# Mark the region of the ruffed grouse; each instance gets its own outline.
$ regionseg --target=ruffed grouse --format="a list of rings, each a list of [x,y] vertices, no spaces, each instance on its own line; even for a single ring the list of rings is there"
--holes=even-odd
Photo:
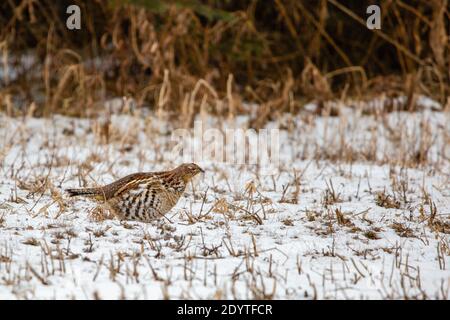
[[[93,198],[98,201],[104,202],[114,215],[120,219],[129,220],[138,220],[148,222],[162,217],[175,206],[181,196],[184,192],[189,181],[200,172],[204,172],[199,166],[193,163],[183,164],[172,170],[168,171],[139,173],[131,174],[112,183],[101,187],[74,189],[66,189],[70,196],[83,196]]]

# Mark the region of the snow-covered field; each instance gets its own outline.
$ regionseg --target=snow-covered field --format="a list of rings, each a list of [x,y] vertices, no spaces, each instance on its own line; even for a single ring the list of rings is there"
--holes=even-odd
[[[427,109],[414,113],[398,112],[365,114],[349,107],[341,109],[340,116],[330,117],[307,114],[281,116],[268,126],[280,129],[280,163],[274,175],[261,175],[254,166],[242,166],[205,160],[199,163],[207,172],[197,178],[166,219],[151,224],[118,221],[96,204],[81,198],[67,198],[64,188],[108,183],[129,173],[169,169],[179,164],[181,159],[165,157],[173,147],[170,134],[171,124],[151,115],[113,115],[109,121],[56,117],[49,119],[0,117],[0,299],[160,299],[233,298],[252,299],[386,299],[423,298],[448,300],[450,291],[450,140],[449,113]],[[209,125],[222,127],[231,123],[208,117]],[[234,121],[245,128],[248,118],[241,117]]]

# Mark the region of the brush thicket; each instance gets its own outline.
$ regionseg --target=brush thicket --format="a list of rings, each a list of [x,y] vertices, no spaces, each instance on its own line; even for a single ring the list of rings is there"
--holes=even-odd
[[[184,1],[178,0],[82,1],[17,0],[1,2],[0,7],[0,51],[1,63],[6,75],[0,79],[0,109],[14,115],[35,106],[34,115],[48,115],[54,112],[86,117],[91,110],[102,106],[108,97],[132,96],[139,106],[146,106],[175,115],[183,114],[182,126],[191,126],[193,115],[202,110],[231,117],[246,111],[239,101],[253,102],[261,105],[252,126],[258,128],[281,112],[298,112],[307,100],[316,99],[321,103],[331,99],[343,99],[349,96],[366,99],[383,93],[389,97],[404,95],[408,97],[404,109],[414,110],[416,93],[423,93],[445,104],[450,91],[448,24],[448,0],[418,1],[380,1],[382,16],[381,30],[369,30],[366,26],[366,9],[371,1],[361,1],[343,4],[337,0],[305,1],[290,0],[262,1]],[[67,30],[66,25],[66,9],[71,3],[81,7],[81,30]]]

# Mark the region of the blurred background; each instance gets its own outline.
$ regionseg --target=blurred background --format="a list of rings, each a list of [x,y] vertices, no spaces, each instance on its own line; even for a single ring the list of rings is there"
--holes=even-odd
[[[31,111],[38,116],[56,113],[83,117],[112,97],[132,97],[137,107],[163,110],[173,115],[197,113],[201,106],[211,113],[239,114],[247,112],[242,102],[261,105],[259,118],[261,124],[280,112],[299,112],[308,101],[322,102],[350,97],[365,100],[378,96],[390,97],[407,96],[403,109],[414,110],[414,94],[423,94],[445,105],[450,91],[449,13],[447,0],[350,1],[334,0],[307,1],[287,0],[177,0],[167,1],[159,0],[99,1],[7,0],[0,3],[0,109],[15,115]],[[381,30],[368,30],[366,7],[375,3],[381,7]],[[69,30],[66,26],[67,6],[77,4],[81,10],[81,30]]]

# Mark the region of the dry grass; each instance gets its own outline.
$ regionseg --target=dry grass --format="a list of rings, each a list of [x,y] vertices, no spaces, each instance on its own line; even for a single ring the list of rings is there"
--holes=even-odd
[[[19,0],[0,3],[0,53],[2,66],[25,67],[15,79],[1,79],[0,96],[0,295],[22,299],[41,298],[53,290],[58,297],[98,299],[109,298],[159,298],[342,299],[363,297],[389,299],[449,299],[448,271],[450,222],[448,209],[449,132],[448,13],[445,1],[382,2],[383,28],[378,33],[356,28],[364,14],[355,3],[348,8],[334,0],[311,2],[275,1],[262,7],[262,2],[228,1],[214,5],[204,0],[176,6],[180,1],[141,1],[149,7],[119,2],[73,2],[83,6],[83,30],[77,34],[66,31],[57,9],[66,5],[65,0],[54,6],[47,0]],[[233,166],[227,163],[207,163],[205,178],[190,185],[188,193],[164,220],[151,224],[117,221],[107,210],[79,199],[68,199],[62,191],[67,186],[97,186],[132,172],[165,169],[175,166],[180,160],[167,159],[171,129],[189,128],[196,118],[222,130],[226,124],[232,124],[239,114],[242,127],[261,129],[270,121],[285,134],[281,150],[282,160],[274,176],[262,176],[256,166]],[[420,93],[437,99],[443,107],[427,106]],[[25,52],[36,58],[30,67],[18,60]],[[77,116],[73,118],[59,117],[55,113]],[[85,278],[91,286],[83,287]]]
[[[303,3],[295,0],[275,1],[268,4],[252,1],[177,1],[146,0],[142,1],[60,1],[56,4],[45,1],[16,0],[3,2],[0,6],[0,23],[5,26],[0,33],[0,53],[4,70],[17,70],[17,76],[3,76],[0,92],[0,110],[5,110],[11,115],[27,114],[48,115],[55,112],[80,116],[95,115],[109,97],[134,97],[133,107],[125,100],[121,109],[149,106],[161,117],[183,114],[179,126],[191,126],[194,114],[205,112],[231,117],[248,112],[241,101],[252,102],[260,105],[250,127],[260,128],[268,121],[279,116],[281,112],[300,112],[305,102],[315,98],[319,103],[319,114],[338,115],[339,108],[329,107],[327,101],[352,97],[360,100],[382,95],[389,98],[382,106],[384,110],[417,110],[417,94],[426,94],[446,105],[449,94],[449,46],[447,1],[381,2],[383,18],[381,31],[371,31],[365,27],[366,8],[370,3],[361,2],[344,5],[334,0]],[[82,29],[77,31],[66,30],[63,12],[69,4],[78,4],[82,9]],[[425,142],[413,156],[423,162],[427,147]],[[368,155],[351,152],[348,148],[340,150],[354,160]],[[407,96],[406,102],[399,106],[391,102],[400,95]],[[109,135],[105,123],[99,135]]]
[[[386,208],[391,208],[400,209],[401,205],[400,202],[394,199],[393,198],[393,197],[389,195],[384,192],[378,192],[377,194],[376,192],[375,202],[378,206]]]

